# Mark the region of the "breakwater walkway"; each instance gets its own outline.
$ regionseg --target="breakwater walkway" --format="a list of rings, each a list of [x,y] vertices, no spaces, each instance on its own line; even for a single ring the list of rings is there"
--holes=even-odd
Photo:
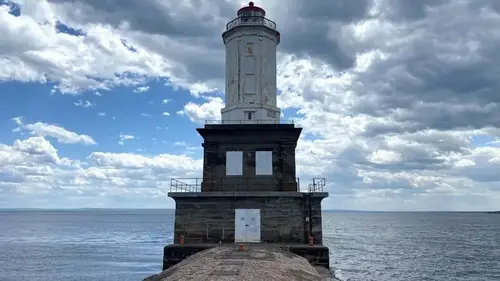
[[[283,250],[276,246],[272,246],[264,244],[245,244],[242,252],[237,244],[232,244],[228,245],[222,245],[200,252],[189,257],[177,264],[158,274],[148,277],[142,281],[185,281],[189,280],[206,281],[228,281],[232,280],[247,281],[253,280],[298,281],[324,281],[337,280],[329,271],[324,268],[315,268],[304,258],[292,253]]]

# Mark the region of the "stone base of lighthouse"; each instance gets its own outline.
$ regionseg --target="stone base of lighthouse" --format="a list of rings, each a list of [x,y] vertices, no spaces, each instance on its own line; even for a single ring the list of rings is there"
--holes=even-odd
[[[273,192],[263,191],[261,192],[185,192],[169,193],[176,203],[174,243],[165,247],[163,265],[164,270],[181,261],[192,254],[223,244],[241,244],[277,247],[306,258],[313,265],[329,268],[329,248],[322,245],[322,230],[321,201],[329,194],[322,192],[311,193],[295,192]],[[244,224],[239,222],[245,220]]]
[[[295,254],[304,258],[309,261],[310,264],[315,267],[322,267],[326,269],[330,269],[329,264],[329,248],[323,245],[312,245],[312,246],[305,244],[272,244],[274,243],[262,244],[246,243],[244,246],[244,251],[253,248],[275,248]],[[214,248],[214,247],[227,246],[228,244],[171,244],[164,247],[163,270],[164,271],[181,262],[190,256],[203,251]],[[235,248],[239,247],[239,245],[235,244]],[[220,257],[221,261],[225,257]]]

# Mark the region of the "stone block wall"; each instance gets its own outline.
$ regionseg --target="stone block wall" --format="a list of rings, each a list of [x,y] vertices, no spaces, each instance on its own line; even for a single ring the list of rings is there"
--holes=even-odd
[[[301,128],[296,128],[292,125],[271,125],[208,125],[197,130],[203,138],[204,156],[202,192],[219,191],[297,191],[295,152],[296,144],[301,132]],[[226,151],[243,151],[243,176],[226,176]],[[273,175],[256,175],[256,151],[272,151]]]
[[[325,198],[324,194],[316,193],[318,194],[312,193],[313,194],[304,193],[304,203],[303,207],[304,223],[304,237],[307,239],[303,242],[308,244],[308,237],[312,236],[315,244],[322,244],[322,216],[321,201]]]
[[[320,197],[314,197],[313,195],[312,214],[312,218],[311,216],[312,224],[312,236],[314,239],[314,243],[317,244],[323,244],[322,239],[322,216],[321,201],[324,199]]]
[[[303,196],[260,197],[242,196],[235,197],[231,196],[219,197],[174,197],[176,204],[174,243],[179,243],[179,238],[182,234],[185,238],[185,243],[217,243],[221,242],[234,243],[234,231],[235,209],[261,209],[261,241],[264,243],[281,243],[302,244],[304,240],[304,231]]]
[[[202,191],[297,191],[297,185],[295,165],[294,145],[288,146],[277,144],[229,144],[225,143],[213,144],[205,144],[204,161],[203,186]],[[243,151],[243,175],[239,176],[226,176],[226,151]],[[272,151],[273,157],[273,175],[256,175],[256,151]]]

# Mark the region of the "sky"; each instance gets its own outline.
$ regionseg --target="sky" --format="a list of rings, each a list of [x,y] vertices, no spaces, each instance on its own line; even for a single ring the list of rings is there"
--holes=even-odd
[[[277,65],[278,105],[283,111],[282,120],[292,119],[303,131],[296,150],[298,178],[305,186],[315,177],[326,177],[329,196],[323,202],[323,209],[383,210],[390,211],[479,211],[500,209],[500,55],[500,2],[495,0],[344,0],[329,1],[268,0],[254,3],[264,8],[281,33]],[[0,0],[0,208],[174,208],[174,201],[167,196],[171,178],[198,178],[202,176],[202,140],[195,130],[209,120],[218,120],[224,103],[224,74],[225,56],[221,33],[245,1],[169,0]]]

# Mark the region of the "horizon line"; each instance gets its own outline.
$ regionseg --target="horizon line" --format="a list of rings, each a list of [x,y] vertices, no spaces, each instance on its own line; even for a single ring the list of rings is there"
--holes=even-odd
[[[500,212],[500,210],[479,210],[475,211],[459,210],[369,210],[347,209],[326,209],[321,212],[345,212],[376,213],[481,213]],[[45,208],[29,207],[25,208],[21,207],[14,207],[10,208],[0,208],[0,211],[11,210],[30,210],[53,211],[60,211],[83,210],[175,210],[175,208],[135,208],[113,207],[89,207],[67,208]]]

